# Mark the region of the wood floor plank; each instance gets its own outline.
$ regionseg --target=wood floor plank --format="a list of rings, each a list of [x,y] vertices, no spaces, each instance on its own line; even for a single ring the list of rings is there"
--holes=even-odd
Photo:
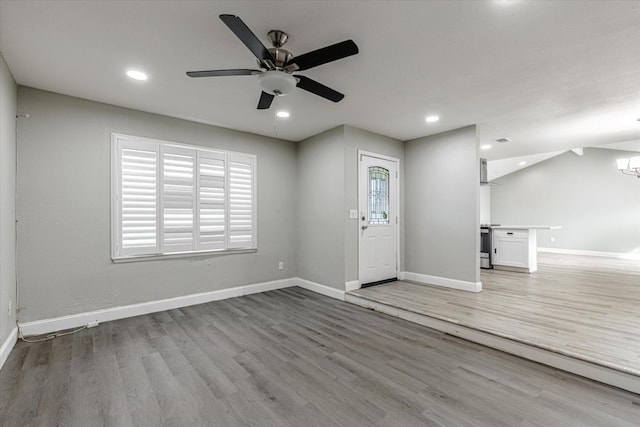
[[[0,426],[277,426],[558,426],[632,426],[640,421],[640,397],[398,319],[296,288],[275,291],[111,322],[42,344],[18,343],[0,373]]]
[[[640,281],[640,261],[609,258],[541,253],[539,257],[539,271],[527,274],[498,270],[481,270],[483,292],[474,293],[436,286],[399,281],[357,290],[349,293],[369,300],[469,327],[640,376]]]

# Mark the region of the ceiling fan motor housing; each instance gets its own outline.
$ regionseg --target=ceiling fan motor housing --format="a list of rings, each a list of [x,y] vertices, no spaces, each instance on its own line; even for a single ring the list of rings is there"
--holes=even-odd
[[[292,93],[298,81],[291,75],[283,71],[271,70],[263,73],[258,76],[259,83],[263,91],[275,96],[286,95]]]
[[[281,48],[269,48],[268,50],[273,58],[273,63],[276,68],[284,68],[287,63],[293,58],[293,54],[289,51],[285,49]],[[263,66],[263,63],[260,61],[258,61],[259,66]]]

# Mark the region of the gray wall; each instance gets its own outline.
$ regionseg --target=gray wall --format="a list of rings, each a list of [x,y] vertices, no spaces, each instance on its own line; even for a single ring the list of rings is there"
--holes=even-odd
[[[491,218],[493,222],[505,224],[527,224],[562,225],[562,230],[538,231],[538,245],[542,247],[611,252],[640,252],[640,179],[622,175],[616,168],[616,159],[639,155],[639,153],[595,148],[585,148],[583,157],[568,152],[495,180],[499,185],[491,187]],[[550,237],[555,237],[556,243],[550,242]]]
[[[31,119],[21,122],[18,137],[18,238],[20,243],[18,257],[19,296],[22,322],[202,292],[296,276],[295,265],[295,237],[296,205],[296,147],[293,143],[102,104],[20,86],[18,97],[19,111],[31,114]],[[110,133],[116,132],[257,154],[258,228],[258,252],[252,253],[114,264],[110,260]],[[279,260],[286,261],[285,271],[278,270]]]
[[[405,264],[405,271],[477,283],[480,279],[479,264],[479,160],[475,125],[464,128],[407,142],[405,154]]]
[[[345,210],[343,214],[345,232],[344,237],[345,259],[345,281],[357,280],[359,275],[358,251],[359,239],[359,220],[349,218],[349,209],[358,209],[358,150],[363,150],[392,157],[399,159],[399,167],[400,193],[399,197],[400,209],[400,226],[398,231],[400,240],[400,255],[401,259],[400,272],[404,267],[404,207],[404,143],[400,141],[350,126],[345,126],[345,148],[344,152],[345,162],[344,188],[345,192]]]
[[[481,185],[480,188],[480,224],[491,224],[491,185]]]
[[[16,254],[15,224],[16,164],[16,124],[17,90],[16,85],[3,57],[0,54],[0,345],[4,341],[15,326],[16,318],[16,270],[15,266]],[[9,311],[10,301],[13,309]]]
[[[298,158],[297,228],[298,232],[297,245],[297,271],[300,278],[338,289],[344,290],[345,274],[345,247],[344,242],[345,222],[344,218],[345,206],[344,189],[345,183],[344,168],[344,125],[298,143]]]

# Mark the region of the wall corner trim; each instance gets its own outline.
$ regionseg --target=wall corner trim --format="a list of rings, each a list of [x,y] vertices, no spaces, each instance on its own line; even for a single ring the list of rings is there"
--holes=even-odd
[[[362,288],[359,280],[355,280],[353,281],[349,281],[345,283],[345,291],[347,292]]]
[[[343,301],[345,300],[345,291],[340,290],[329,286],[324,285],[304,279],[300,278],[295,278],[295,285],[302,288],[333,298]]]
[[[18,324],[24,336],[44,334],[68,329],[81,327],[96,321],[100,323],[115,320],[200,304],[220,300],[290,287],[298,285],[296,279],[291,278],[266,282],[188,295],[165,299],[115,307],[53,318],[27,322]]]
[[[443,277],[410,272],[401,272],[399,278],[402,280],[406,280],[421,283],[445,287],[477,293],[482,291],[482,282],[471,282]]]
[[[18,332],[17,327],[14,327],[0,347],[0,370],[8,358],[10,353],[17,342]]]

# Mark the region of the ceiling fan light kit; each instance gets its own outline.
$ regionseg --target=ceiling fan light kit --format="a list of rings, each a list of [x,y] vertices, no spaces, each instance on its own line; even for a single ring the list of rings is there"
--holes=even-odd
[[[280,30],[272,30],[268,33],[268,37],[273,47],[267,49],[238,16],[224,14],[219,17],[254,55],[261,70],[243,69],[192,71],[185,73],[190,77],[214,77],[225,76],[258,75],[258,80],[262,90],[257,109],[268,109],[275,97],[292,93],[295,86],[299,88],[334,102],[338,102],[343,99],[344,95],[314,80],[302,75],[292,75],[293,72],[306,70],[323,64],[354,55],[358,53],[358,47],[351,39],[297,56],[282,47],[289,38],[288,34]]]
[[[258,78],[259,83],[263,91],[275,96],[286,95],[292,93],[297,84],[297,80],[292,75],[279,71],[271,70],[273,71],[267,71],[259,75]]]
[[[640,156],[636,156],[629,158],[617,159],[617,167],[620,172],[626,175],[636,176],[636,177],[640,178]]]

